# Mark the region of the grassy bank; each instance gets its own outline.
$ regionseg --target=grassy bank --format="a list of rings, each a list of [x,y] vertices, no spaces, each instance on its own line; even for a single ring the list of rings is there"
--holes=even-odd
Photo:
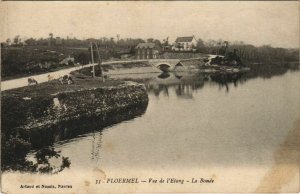
[[[54,80],[29,87],[23,87],[2,92],[1,106],[2,112],[1,116],[2,160],[2,169],[10,169],[35,171],[37,166],[33,165],[24,159],[27,153],[33,148],[38,149],[51,145],[55,142],[67,139],[70,139],[93,130],[100,130],[109,125],[133,118],[144,113],[148,103],[148,96],[144,85],[132,82],[118,81],[107,81],[103,82],[101,78],[94,79],[78,73],[73,76],[74,84],[66,84],[62,85],[58,80]]]
[[[99,115],[132,106],[149,102],[145,87],[143,85],[131,82],[117,81],[107,81],[103,82],[101,78],[91,78],[77,73],[73,78],[75,84],[62,84],[57,80],[52,80],[52,81],[28,87],[23,87],[2,92],[2,101],[1,106],[3,114],[1,116],[3,132],[9,131],[13,129],[28,129],[46,127],[53,124],[58,123],[62,120],[72,119],[73,117],[77,117],[93,115]]]
[[[6,80],[11,79],[28,76],[35,75],[43,73],[51,72],[70,67],[72,67],[77,63],[84,64],[88,64],[90,60],[89,57],[89,53],[87,48],[71,48],[67,47],[31,46],[21,46],[19,47],[7,47],[1,48],[1,74],[2,80]],[[75,61],[67,64],[60,64],[61,61],[69,56],[74,57]]]

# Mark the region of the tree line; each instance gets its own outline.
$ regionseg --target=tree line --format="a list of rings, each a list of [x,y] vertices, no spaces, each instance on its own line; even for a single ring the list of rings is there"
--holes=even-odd
[[[79,39],[75,37],[71,38],[70,37],[64,38],[58,37],[54,37],[53,33],[49,33],[49,37],[45,38],[29,38],[22,40],[19,35],[16,36],[12,39],[8,39],[4,42],[0,43],[2,47],[6,47],[11,46],[15,47],[26,46],[41,46],[64,47],[73,47],[88,48],[91,42],[96,43],[101,50],[106,50],[106,52],[111,52],[112,55],[115,52],[126,52],[134,55],[134,49],[137,44],[142,43],[149,42],[153,42],[159,46],[164,47],[169,47],[173,45],[169,43],[168,38],[161,41],[156,39],[150,38],[146,40],[139,38],[134,39],[130,38],[122,39],[119,34],[115,37],[106,38],[108,37],[95,38]],[[233,52],[235,50],[242,60],[249,62],[254,62],[261,63],[272,62],[299,61],[299,49],[275,48],[269,45],[256,46],[239,41],[230,42],[225,40],[220,39],[216,40],[209,40],[205,41],[199,38],[195,47],[197,52],[208,54],[215,54],[224,55],[229,52]]]
[[[135,48],[139,43],[152,42],[163,48],[169,48],[173,45],[169,42],[168,38],[161,41],[156,39],[150,38],[144,40],[140,38],[122,38],[118,35],[115,37],[106,38],[106,37],[99,38],[79,39],[75,37],[71,38],[70,37],[64,38],[54,36],[53,33],[49,33],[49,37],[45,38],[32,38],[23,39],[18,35],[1,43],[2,53],[1,51],[2,67],[2,77],[18,74],[22,74],[24,71],[33,72],[47,71],[33,64],[42,64],[49,61],[56,64],[64,57],[73,56],[76,63],[85,64],[89,63],[91,60],[91,56],[89,48],[92,43],[97,44],[102,59],[120,58],[121,54],[127,54],[134,57],[135,52]],[[239,58],[246,66],[254,63],[263,64],[271,64],[275,63],[284,64],[292,62],[299,62],[299,48],[292,49],[280,48],[275,48],[269,45],[260,46],[256,46],[239,41],[230,42],[222,39],[216,40],[206,40],[198,39],[195,46],[196,52],[207,54],[221,55],[226,56],[229,58]],[[162,49],[162,52],[172,52],[174,51]]]
[[[202,39],[198,39],[196,47],[198,52],[210,54],[221,55],[227,55],[225,54],[236,52],[237,55],[242,59],[244,63],[276,63],[295,62],[299,62],[299,48],[294,48],[290,49],[284,48],[275,48],[269,45],[257,46],[245,43],[242,41],[235,41],[233,42],[225,41],[221,39],[217,40],[213,40],[203,41]]]
[[[145,40],[138,38],[132,38],[120,39],[120,36],[117,36],[117,38],[111,37],[109,38],[105,37],[97,38],[79,39],[75,37],[70,37],[64,38],[58,37],[54,37],[53,33],[50,33],[48,38],[30,38],[24,39],[24,40],[20,38],[20,35],[15,36],[13,39],[9,39],[9,38],[4,42],[1,43],[2,46],[17,46],[15,47],[22,46],[58,46],[79,47],[89,47],[91,42],[96,43],[101,47],[113,48],[114,47],[128,47],[126,48],[134,47],[139,43],[149,42],[152,41],[160,45],[162,43],[158,40],[150,38],[145,41]]]

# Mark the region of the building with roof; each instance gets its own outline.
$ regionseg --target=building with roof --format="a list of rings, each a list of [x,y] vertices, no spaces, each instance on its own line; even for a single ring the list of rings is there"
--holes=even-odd
[[[140,43],[135,47],[136,53],[136,58],[139,59],[155,59],[159,58],[159,53],[160,55],[161,50],[160,46],[152,42],[147,42],[149,43]]]
[[[186,37],[177,37],[177,39],[176,39],[174,44],[172,48],[173,51],[196,51],[197,40],[196,39],[194,36],[188,36]]]

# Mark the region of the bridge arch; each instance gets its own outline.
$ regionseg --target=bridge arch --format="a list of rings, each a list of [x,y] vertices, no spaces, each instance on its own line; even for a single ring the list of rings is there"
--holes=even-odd
[[[149,60],[149,63],[153,66],[161,70],[162,71],[166,72],[169,71],[173,71],[175,67],[176,64],[180,62],[180,60],[176,59],[151,59],[153,60]]]
[[[170,64],[166,63],[160,63],[156,65],[157,68],[165,72],[170,71],[172,67]]]
[[[174,66],[174,70],[177,71],[184,71],[185,69],[184,65],[180,62],[178,63]]]

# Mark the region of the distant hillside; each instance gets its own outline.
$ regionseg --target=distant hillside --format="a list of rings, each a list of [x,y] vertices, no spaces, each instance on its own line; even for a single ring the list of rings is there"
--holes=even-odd
[[[20,46],[18,47],[7,47],[1,48],[1,57],[2,61],[1,68],[1,74],[2,80],[12,77],[17,77],[40,73],[45,72],[53,71],[57,69],[64,68],[64,66],[72,66],[78,62],[86,64],[90,61],[89,56],[90,56],[89,52],[87,48],[74,48],[60,47],[38,46]],[[75,61],[71,63],[67,64],[60,64],[61,61],[69,56],[74,57]]]

